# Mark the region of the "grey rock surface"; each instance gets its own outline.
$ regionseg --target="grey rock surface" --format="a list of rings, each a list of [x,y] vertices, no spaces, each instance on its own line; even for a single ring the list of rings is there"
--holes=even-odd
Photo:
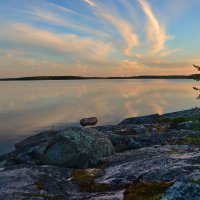
[[[177,124],[177,126],[179,129],[192,130],[197,126],[200,126],[200,123],[198,122],[189,121],[185,122],[182,122]]]
[[[66,199],[70,196],[73,196],[73,189],[76,189],[77,186],[73,185],[73,187],[69,181],[67,181],[71,174],[71,170],[67,169],[59,169],[55,167],[49,166],[26,166],[20,165],[22,166],[14,166],[4,169],[0,171],[0,200],[14,200],[35,199],[33,200],[42,199],[47,199],[59,197],[65,197]],[[65,190],[62,189],[64,186]]]
[[[194,108],[181,111],[174,112],[168,113],[161,115],[163,117],[167,117],[171,118],[178,117],[191,117],[197,115],[199,115],[200,113],[200,108],[196,107]]]
[[[145,116],[137,117],[128,118],[124,120],[120,123],[119,124],[119,125],[132,124],[140,124],[149,123],[153,123],[157,122],[157,121],[159,117],[159,115],[157,114],[152,114],[154,115],[149,115]]]
[[[140,180],[150,182],[175,182],[183,179],[194,180],[200,176],[200,167],[199,163],[200,157],[200,149],[197,147],[191,147],[187,145],[165,145],[163,146],[159,145],[150,147],[146,147],[117,154],[109,159],[109,164],[105,170],[105,174],[97,180],[102,183],[108,183],[117,187],[123,187],[123,185],[131,183],[135,181]]]
[[[200,185],[195,183],[191,183],[185,182],[187,183],[182,182],[178,182],[176,183],[166,191],[165,196],[161,199],[164,200],[199,200],[200,198]]]
[[[162,144],[162,145],[166,144],[171,141],[179,141],[180,139],[193,134],[195,133],[191,130],[185,130],[169,129],[168,125],[166,124],[161,125],[156,123],[152,123],[154,124],[136,125],[129,124],[127,125],[110,126],[100,127],[96,127],[95,129],[99,130],[101,132],[110,139],[116,150],[118,152],[125,150],[135,149],[149,146]]]
[[[155,123],[161,118],[168,118],[185,117],[191,117],[200,114],[200,108],[196,108],[198,107],[190,109],[181,111],[180,111],[168,113],[160,115],[159,114],[155,114],[144,116],[128,118],[123,120],[119,125],[128,124],[140,124],[151,123]]]
[[[144,138],[144,137],[149,135],[149,133],[147,129],[144,125],[112,125],[108,126],[96,127],[94,128],[99,131],[107,137],[109,138],[115,148],[116,151],[121,151],[130,149],[134,149],[142,147],[141,143],[140,145],[140,139],[138,138]]]
[[[46,165],[42,166],[34,166],[16,165],[18,166],[7,167],[0,170],[0,200],[107,200],[123,200],[123,194],[124,190],[116,191],[101,192],[95,193],[81,192],[78,186],[72,180],[72,169],[50,166]]]
[[[127,124],[93,127],[95,128],[68,128],[60,132],[53,131],[44,132],[28,138],[15,145],[16,150],[6,155],[0,156],[0,200],[50,200],[54,199],[71,200],[124,200],[124,193],[128,187],[138,183],[161,182],[169,182],[173,184],[165,193],[162,200],[200,200],[200,186],[199,182],[200,178],[200,130],[194,130],[189,126],[195,122],[180,123],[176,126],[172,127],[167,123],[157,122],[157,115],[152,115],[132,120],[133,124]],[[74,180],[73,175],[77,168],[87,168],[94,167],[102,172],[89,183],[88,180],[82,185]],[[161,115],[170,118],[183,116],[188,117],[200,114],[200,109],[197,108],[189,110]],[[92,177],[84,177],[81,170],[80,178],[83,180]],[[144,125],[139,123],[144,121]]]
[[[5,168],[0,170],[0,199],[16,200],[21,199],[44,199],[44,194],[47,197],[62,197],[63,200],[83,200],[81,199],[96,200],[106,199],[111,200],[123,200],[123,193],[127,185],[131,184],[138,181],[151,182],[182,182],[197,182],[200,177],[200,167],[199,163],[200,157],[200,151],[199,147],[193,147],[186,145],[164,145],[166,146],[156,145],[158,146],[147,147],[115,154],[116,155],[105,158],[108,162],[101,176],[95,180],[95,183],[100,184],[106,184],[112,187],[111,191],[106,191],[89,193],[80,191],[78,186],[71,179],[73,169],[49,166],[42,166],[20,165]],[[189,200],[196,200],[199,194],[199,186],[195,184],[195,185],[190,184],[187,186],[179,186],[175,185],[167,191],[164,200],[170,200],[174,198],[178,200],[177,194],[181,193],[185,200],[188,195],[192,195]]]

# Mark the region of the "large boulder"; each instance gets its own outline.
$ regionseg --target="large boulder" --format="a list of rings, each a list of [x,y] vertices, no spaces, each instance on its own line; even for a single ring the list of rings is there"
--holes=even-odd
[[[87,128],[68,128],[61,132],[53,139],[44,143],[32,151],[38,159],[44,164],[58,165],[67,167],[76,168],[82,168],[93,167],[98,164],[100,160],[104,157],[109,156],[114,153],[114,149],[111,142],[107,137],[100,133],[96,130]]]

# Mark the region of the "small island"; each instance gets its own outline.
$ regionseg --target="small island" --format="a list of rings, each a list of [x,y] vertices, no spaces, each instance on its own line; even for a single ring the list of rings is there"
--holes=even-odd
[[[30,81],[47,80],[83,80],[108,79],[196,79],[196,77],[199,77],[199,74],[195,74],[191,75],[160,75],[158,76],[154,75],[150,75],[144,76],[146,75],[137,76],[119,77],[93,77],[75,76],[38,76],[28,77],[10,78],[1,78],[0,81]]]

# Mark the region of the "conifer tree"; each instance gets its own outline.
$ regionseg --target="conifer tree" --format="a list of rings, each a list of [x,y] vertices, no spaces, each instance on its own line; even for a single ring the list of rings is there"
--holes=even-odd
[[[194,78],[196,81],[200,81],[200,74],[196,74],[195,73]],[[200,67],[194,64],[192,65],[199,71],[200,71]],[[200,88],[196,87],[193,87],[193,89],[199,92],[200,92]],[[198,95],[197,99],[200,99],[200,93],[199,96]]]

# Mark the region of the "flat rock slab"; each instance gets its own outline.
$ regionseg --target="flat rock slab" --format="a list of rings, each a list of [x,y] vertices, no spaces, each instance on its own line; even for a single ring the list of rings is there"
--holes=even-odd
[[[67,181],[71,174],[71,170],[67,169],[56,168],[51,166],[13,166],[0,171],[0,199],[5,200],[10,200],[35,199],[33,200],[40,199],[45,199],[42,197],[61,197],[65,196],[66,198],[73,195],[73,188],[76,188],[76,186],[73,186]]]
[[[186,179],[191,180],[200,179],[200,163],[199,165],[200,157],[200,152],[198,147],[192,147],[185,145],[167,145],[163,146],[157,145],[159,146],[146,147],[139,149],[116,154],[116,155],[110,158],[108,167],[105,170],[105,174],[100,178],[97,181],[101,183],[105,183],[113,185],[116,185],[116,187],[122,187],[127,184],[140,180],[150,182],[175,182],[179,180]]]
[[[152,114],[154,115],[150,115],[137,117],[128,118],[122,121],[119,125],[132,124],[138,124],[151,123],[155,123],[160,116],[159,114]]]
[[[73,181],[72,176],[73,170],[65,168],[49,166],[40,166],[22,165],[7,167],[0,170],[0,199],[13,200],[23,200],[21,199],[35,200],[44,199],[45,195],[49,198],[60,198],[63,200],[81,200],[85,199],[90,200],[123,200],[123,197],[126,186],[135,182],[141,181],[148,182],[182,182],[196,182],[200,180],[200,167],[199,163],[200,157],[200,148],[196,146],[180,145],[156,145],[151,147],[147,147],[116,154],[107,158],[107,164],[101,176],[95,180],[95,184],[106,184],[113,188],[109,191],[95,192],[89,193],[80,191],[78,186]],[[200,187],[195,185],[193,189],[186,190],[185,187],[175,187],[166,192],[167,197],[170,195],[176,196],[176,191],[181,191],[185,200],[192,190],[197,197],[200,193],[195,191]],[[164,200],[171,200],[170,198],[165,198]],[[192,188],[189,185],[188,188]]]
[[[199,200],[200,198],[200,185],[195,183],[179,182],[177,182],[170,188],[166,191],[165,196],[161,199],[164,200]]]
[[[191,117],[200,114],[200,108],[192,108],[187,110],[174,112],[170,113],[162,114],[164,115],[155,114],[143,116],[137,117],[133,117],[125,119],[120,123],[119,124],[119,125],[132,124],[142,124],[155,123],[157,122],[159,118],[168,118],[185,117]]]
[[[46,199],[49,200],[53,199],[60,200],[123,200],[123,194],[124,190],[116,191],[109,191],[105,192],[95,193],[80,192],[79,187],[73,183],[71,176],[73,170],[64,168],[48,166],[25,166],[13,166],[9,168],[1,169],[0,174],[0,200],[42,200]]]

